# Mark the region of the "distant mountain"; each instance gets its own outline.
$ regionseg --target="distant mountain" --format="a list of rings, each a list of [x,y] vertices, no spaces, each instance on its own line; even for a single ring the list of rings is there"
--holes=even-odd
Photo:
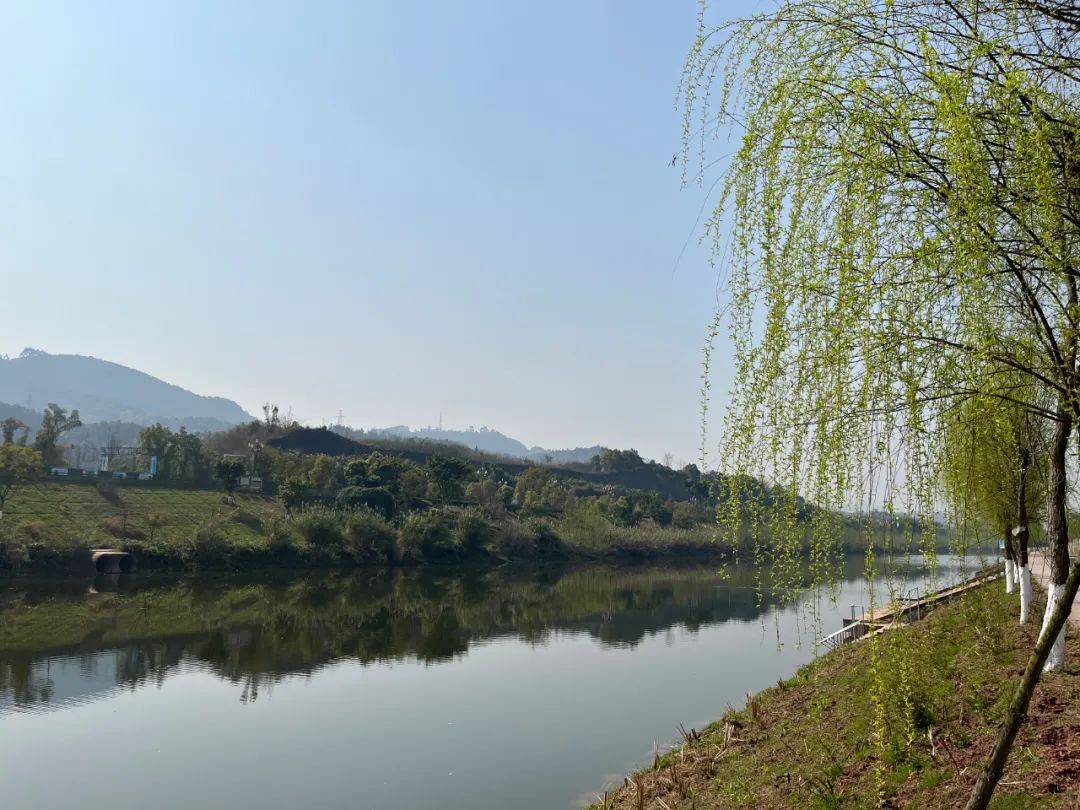
[[[253,419],[236,402],[222,397],[202,396],[134,369],[96,358],[77,355],[55,355],[29,348],[13,359],[0,356],[0,401],[41,412],[52,401],[67,409],[78,409],[83,422],[123,422],[145,425],[160,421],[172,427],[185,427],[193,431],[219,430]]]
[[[385,428],[379,428],[362,431],[351,431],[350,435],[360,439],[364,437],[379,438],[387,437],[420,439],[449,442],[489,453],[540,462],[559,463],[587,463],[603,449],[600,445],[569,449],[551,450],[537,446],[530,447],[521,442],[498,431],[485,427],[458,430],[429,427],[415,430],[403,425]]]

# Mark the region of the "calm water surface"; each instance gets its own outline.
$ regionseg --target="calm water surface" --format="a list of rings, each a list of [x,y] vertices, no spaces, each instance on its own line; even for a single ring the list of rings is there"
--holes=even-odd
[[[140,574],[128,579],[43,585],[0,581],[0,808],[164,808],[573,808],[672,741],[680,724],[698,728],[813,657],[813,638],[840,627],[841,616],[868,597],[854,560],[832,603],[822,599],[817,628],[808,609],[757,595],[750,571],[717,572],[715,568],[627,567],[518,568],[167,579]],[[929,585],[929,571],[917,558],[899,564],[894,584],[910,594]],[[941,559],[938,582],[978,566],[976,560]]]

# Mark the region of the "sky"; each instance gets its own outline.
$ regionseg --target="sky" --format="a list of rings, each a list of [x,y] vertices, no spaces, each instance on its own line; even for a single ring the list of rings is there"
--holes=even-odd
[[[702,341],[717,304],[716,273],[698,239],[706,188],[682,185],[679,169],[670,165],[682,132],[675,87],[696,29],[697,0],[621,0],[582,2],[141,2],[0,4],[0,93],[7,113],[0,134],[1,273],[0,353],[17,354],[23,347],[90,355],[129,365],[200,393],[232,397],[253,414],[268,400],[313,425],[342,419],[357,428],[397,425],[489,426],[528,443],[554,448],[599,444],[691,461],[698,455]],[[725,345],[714,356],[716,391],[732,384]],[[748,0],[722,4],[732,16],[752,10]]]

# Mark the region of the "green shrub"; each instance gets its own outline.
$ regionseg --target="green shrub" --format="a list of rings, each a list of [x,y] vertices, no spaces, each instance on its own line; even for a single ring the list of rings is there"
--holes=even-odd
[[[200,524],[196,529],[191,542],[191,558],[198,564],[211,564],[227,561],[231,550],[230,544],[219,523],[213,519],[208,519]]]
[[[538,556],[560,556],[565,554],[565,548],[564,541],[551,525],[546,521],[538,519],[533,519],[526,522],[525,526],[530,536],[535,552]]]
[[[293,521],[296,529],[312,548],[319,551],[332,552],[340,550],[344,541],[344,537],[339,515],[332,510],[322,506],[309,506]]]
[[[454,521],[452,515],[441,510],[433,509],[423,512],[413,512],[406,516],[401,529],[401,536],[404,555],[411,558],[423,558],[432,560],[457,558],[460,550],[454,535]]]
[[[378,513],[387,519],[393,518],[395,508],[394,498],[388,489],[381,487],[348,486],[339,491],[335,499],[338,507],[344,509],[358,509],[365,508]]]
[[[503,523],[499,526],[495,536],[494,549],[501,557],[516,558],[533,556],[534,550],[531,537],[519,521],[512,519]]]
[[[696,507],[696,505],[688,502],[676,502],[672,508],[672,523],[676,528],[685,529],[692,528],[702,522],[705,517],[704,510]]]
[[[454,539],[456,543],[466,555],[481,553],[486,553],[494,537],[494,530],[491,523],[478,513],[464,513],[459,516],[454,529]]]
[[[348,515],[345,525],[346,548],[350,556],[357,562],[370,561],[390,561],[396,558],[396,549],[397,533],[383,515],[370,509],[360,508]]]
[[[610,547],[615,541],[616,533],[612,523],[602,514],[601,509],[595,501],[578,500],[568,504],[559,527],[561,535],[573,546],[585,549],[602,549]]]
[[[264,527],[268,551],[275,556],[285,556],[297,551],[297,539],[287,521],[278,516],[274,516],[265,522]]]
[[[302,479],[294,477],[284,479],[277,489],[277,498],[289,512],[303,505],[312,495],[310,488]]]
[[[508,521],[498,527],[495,537],[494,547],[500,555],[510,558],[528,558],[562,556],[566,553],[563,542],[550,526],[543,520],[534,518],[524,522]]]

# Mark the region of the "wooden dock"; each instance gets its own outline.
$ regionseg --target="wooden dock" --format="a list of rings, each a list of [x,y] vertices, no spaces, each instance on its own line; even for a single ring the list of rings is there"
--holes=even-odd
[[[818,640],[819,645],[832,648],[920,619],[936,606],[972,589],[1001,578],[1004,572],[1002,565],[994,565],[977,573],[973,578],[916,599],[901,599],[876,609],[868,616],[864,613],[862,617],[847,619],[841,629]]]

